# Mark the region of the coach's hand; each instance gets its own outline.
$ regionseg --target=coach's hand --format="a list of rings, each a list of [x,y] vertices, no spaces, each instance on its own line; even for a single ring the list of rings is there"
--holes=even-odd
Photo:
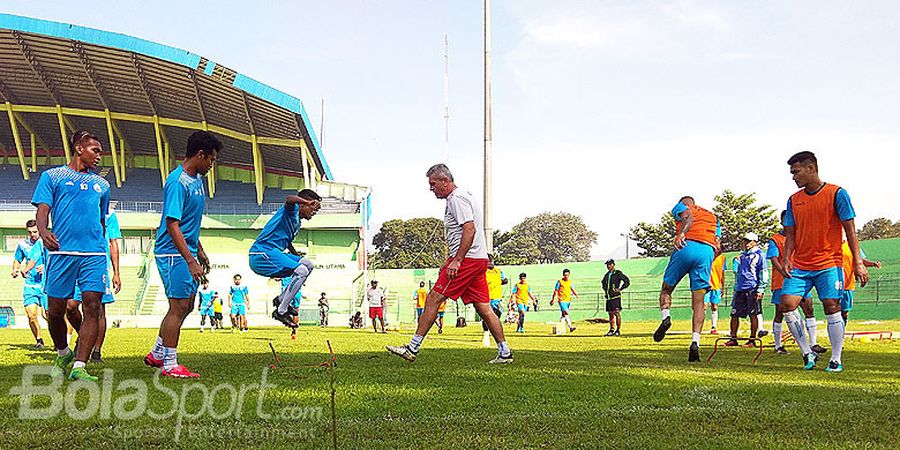
[[[867,267],[865,266],[864,262],[860,260],[856,263],[855,272],[856,279],[860,283],[860,287],[865,287],[868,282],[869,278]]]
[[[41,234],[42,240],[46,249],[50,251],[55,251],[59,250],[60,245],[58,239],[55,234],[49,231],[45,231],[47,232]]]
[[[677,233],[674,240],[674,244],[676,249],[681,249],[685,247],[686,243],[686,241],[684,233]]]
[[[447,266],[447,276],[450,281],[455,278],[461,265],[461,261],[456,259],[452,259]]]

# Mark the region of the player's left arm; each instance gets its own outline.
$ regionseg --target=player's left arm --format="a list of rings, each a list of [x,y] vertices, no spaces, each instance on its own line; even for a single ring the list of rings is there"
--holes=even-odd
[[[119,293],[121,289],[121,285],[119,248],[118,239],[109,239],[109,249],[111,262],[113,270],[112,284],[115,295]]]
[[[561,288],[561,286],[559,282],[556,283],[556,284],[549,303],[551,305],[553,305],[555,299],[556,299]]]
[[[621,275],[623,283],[621,287],[617,289],[621,292],[629,287],[630,287],[630,280],[623,272],[619,271],[620,276]]]
[[[201,242],[198,240],[197,258],[199,263],[205,274],[210,273],[211,267],[207,254],[206,254]]]
[[[855,275],[862,288],[868,283],[869,276],[867,267],[864,262],[864,258],[861,251],[858,237],[855,226],[855,213],[848,193],[841,187],[835,195],[835,209],[841,221],[854,262],[854,269]]]
[[[686,234],[690,229],[694,221],[691,210],[686,208],[678,214],[679,221],[683,224],[682,228],[680,232],[676,233],[674,246],[675,245],[676,249],[682,249],[686,244],[686,240],[685,238]]]

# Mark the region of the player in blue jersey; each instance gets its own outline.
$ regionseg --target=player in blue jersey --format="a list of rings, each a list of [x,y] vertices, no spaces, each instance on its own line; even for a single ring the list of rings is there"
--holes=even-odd
[[[105,310],[107,305],[115,301],[114,294],[118,294],[121,288],[121,282],[119,266],[119,249],[118,240],[122,237],[117,215],[115,213],[116,201],[110,201],[109,210],[106,216],[106,239],[108,243],[107,258],[107,282],[106,291],[102,296],[98,329],[97,341],[91,353],[90,363],[103,363],[101,350],[105,339],[107,328],[107,323]],[[78,307],[82,301],[82,294],[80,289],[76,287],[74,298],[68,302],[68,309],[67,316],[70,317],[78,314]]]
[[[46,317],[46,296],[44,295],[43,274],[46,262],[46,252],[41,241],[36,223],[34,219],[26,221],[27,238],[19,243],[16,247],[11,275],[14,279],[20,275],[24,278],[23,297],[23,304],[29,323],[30,328],[36,341],[34,349],[42,349],[45,345],[40,333],[39,315]]]
[[[164,201],[161,222],[157,233],[154,252],[156,257],[156,264],[169,301],[169,309],[161,324],[158,337],[151,351],[144,359],[145,364],[151,367],[161,368],[164,376],[183,378],[199,378],[199,374],[192,372],[177,362],[177,349],[182,323],[193,308],[193,302],[199,282],[205,281],[210,268],[208,259],[199,240],[200,227],[205,205],[205,193],[202,176],[209,171],[223,147],[218,138],[206,131],[196,131],[189,136],[183,162],[167,176],[163,191]]]
[[[242,279],[240,273],[233,276],[233,284],[230,288],[229,297],[229,304],[231,316],[232,328],[233,332],[236,325],[238,330],[243,333],[247,332],[248,328],[247,326],[246,311],[249,307],[249,291],[246,285],[241,285]]]
[[[199,312],[201,316],[200,330],[201,334],[204,330],[207,317],[209,317],[211,332],[214,332],[215,328],[214,302],[218,297],[218,293],[214,290],[209,288],[208,280],[207,282],[206,280],[198,291],[199,302]]]
[[[50,333],[58,354],[50,373],[53,378],[65,377],[69,364],[74,362],[68,379],[96,381],[84,368],[97,339],[101,299],[107,285],[106,260],[105,220],[108,208],[110,185],[105,179],[91,172],[100,164],[102,148],[98,138],[85,131],[79,131],[72,136],[70,142],[74,155],[68,165],[52,168],[42,172],[31,202],[37,207],[36,222],[43,243],[50,255],[46,270],[45,290],[48,297],[48,321]],[[79,344],[76,355],[69,349],[66,337],[67,326],[65,320],[67,300],[73,297],[76,286],[83,291],[83,320],[79,332]],[[48,230],[51,219],[53,223],[53,231]]]
[[[295,196],[288,196],[284,204],[269,220],[253,244],[250,249],[249,262],[251,269],[258,275],[273,278],[287,278],[291,281],[278,298],[278,306],[273,312],[272,317],[286,326],[293,328],[297,327],[288,311],[290,304],[302,287],[314,267],[310,260],[302,257],[293,247],[292,242],[300,228],[300,219],[309,220],[317,213],[320,207],[321,197],[315,192],[309,189],[303,189]]]

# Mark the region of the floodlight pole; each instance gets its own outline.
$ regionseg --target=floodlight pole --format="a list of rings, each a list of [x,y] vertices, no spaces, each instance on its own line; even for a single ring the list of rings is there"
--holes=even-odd
[[[492,138],[492,103],[490,73],[490,0],[484,0],[484,205],[484,228],[486,248],[489,253],[493,253],[492,222],[491,218],[492,208],[491,152]]]

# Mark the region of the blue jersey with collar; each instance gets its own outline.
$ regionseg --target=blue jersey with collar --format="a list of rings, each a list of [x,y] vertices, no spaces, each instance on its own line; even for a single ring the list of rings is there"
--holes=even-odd
[[[94,173],[75,171],[66,165],[46,170],[42,173],[32,199],[32,205],[47,204],[50,208],[50,216],[53,232],[59,241],[60,248],[53,253],[81,255],[104,255],[108,245],[105,238],[105,219],[109,204],[110,186],[108,181]]]
[[[31,245],[26,256],[27,262],[34,261],[35,263],[34,267],[25,274],[25,283],[28,284],[38,285],[43,283],[44,277],[43,273],[38,272],[37,268],[42,265],[45,270],[48,259],[48,253],[41,240],[38,240]]]
[[[191,176],[184,171],[180,164],[168,177],[165,184],[163,195],[164,199],[163,212],[157,234],[154,251],[157,256],[180,255],[166,227],[167,218],[171,218],[179,221],[179,226],[187,244],[190,253],[196,255],[199,241],[200,227],[205,206],[204,188],[201,175]]]
[[[249,294],[248,288],[244,285],[232,285],[230,288],[231,300],[233,304],[241,304],[245,303],[247,298]]]
[[[293,240],[299,231],[300,226],[299,209],[298,205],[286,203],[280,207],[274,215],[268,221],[251,247],[250,252],[262,252],[274,250],[280,252],[286,249]]]

